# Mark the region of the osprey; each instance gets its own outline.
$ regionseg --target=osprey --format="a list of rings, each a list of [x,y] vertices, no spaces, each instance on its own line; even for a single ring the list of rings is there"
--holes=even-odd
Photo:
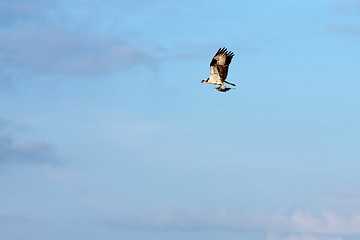
[[[223,48],[219,48],[219,49],[213,58],[210,64],[211,74],[210,72],[210,77],[201,81],[203,83],[207,83],[216,85],[220,85],[217,87],[213,89],[223,92],[225,92],[231,89],[224,86],[224,83],[231,84],[229,85],[236,86],[235,84],[227,82],[225,79],[226,79],[228,73],[228,69],[234,54],[233,52],[229,51],[224,47]]]

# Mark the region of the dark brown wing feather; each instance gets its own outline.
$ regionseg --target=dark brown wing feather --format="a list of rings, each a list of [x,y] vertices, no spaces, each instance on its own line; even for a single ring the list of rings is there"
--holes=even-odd
[[[226,56],[226,60],[225,65],[228,66],[230,65],[231,61],[234,56],[234,53],[230,51],[228,52],[227,52]]]
[[[222,82],[223,81],[226,79],[228,73],[228,69],[234,54],[233,52],[229,51],[224,47],[223,48],[219,48],[219,49],[213,58],[210,64],[210,66],[215,66],[219,73]],[[224,57],[226,58],[224,62]]]
[[[220,55],[225,55],[223,54],[227,55],[227,50],[224,46],[223,48],[219,48],[219,50],[217,51],[210,64],[210,66],[214,66],[214,65],[218,64],[219,60],[217,57]]]
[[[221,65],[217,65],[217,67],[220,77],[220,79],[222,82],[226,79],[228,71],[228,67],[226,66]]]

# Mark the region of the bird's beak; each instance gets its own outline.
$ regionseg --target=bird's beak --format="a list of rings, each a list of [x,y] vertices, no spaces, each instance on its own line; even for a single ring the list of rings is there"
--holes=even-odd
[[[202,80],[201,83],[204,83],[205,81],[206,80]]]

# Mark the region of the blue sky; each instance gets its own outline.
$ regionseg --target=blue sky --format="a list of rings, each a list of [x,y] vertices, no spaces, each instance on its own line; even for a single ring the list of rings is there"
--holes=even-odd
[[[291,240],[354,240],[360,237],[360,196],[359,158],[360,124],[359,103],[360,0],[276,1],[191,1],[185,0],[93,1],[1,0],[0,5],[0,234],[3,240],[117,239],[140,240],[184,239]],[[199,83],[210,73],[209,64],[218,47],[226,47],[235,53],[227,79],[237,84],[237,88],[226,93],[215,92],[212,86]]]

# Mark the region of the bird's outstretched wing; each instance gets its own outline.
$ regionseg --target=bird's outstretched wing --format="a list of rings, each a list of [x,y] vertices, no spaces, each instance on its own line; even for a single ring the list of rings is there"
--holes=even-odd
[[[233,52],[229,51],[224,47],[225,48],[219,48],[219,49],[213,58],[210,64],[211,72],[214,74],[219,74],[220,78],[222,82],[226,79],[228,73],[228,69],[234,54]]]

